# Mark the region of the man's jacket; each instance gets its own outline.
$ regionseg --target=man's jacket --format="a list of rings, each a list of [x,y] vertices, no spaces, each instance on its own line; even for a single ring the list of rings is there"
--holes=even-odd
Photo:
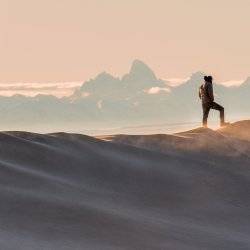
[[[200,86],[199,92],[199,96],[202,101],[203,104],[207,104],[213,102],[214,100],[213,90],[213,86],[212,83],[208,82],[205,82],[204,84]]]

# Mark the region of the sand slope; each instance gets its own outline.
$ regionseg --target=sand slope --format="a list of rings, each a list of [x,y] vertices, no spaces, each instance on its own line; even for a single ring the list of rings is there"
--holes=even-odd
[[[250,140],[250,120],[246,120],[244,121],[239,121],[234,123],[229,126],[226,127],[222,129],[220,129],[221,132],[227,135],[231,135],[229,136],[240,138],[244,140]]]
[[[0,133],[0,249],[50,250],[93,249],[181,249],[250,249],[250,172],[249,141],[228,134],[223,131],[198,129],[174,135],[130,136],[121,135],[106,138],[107,141],[81,135],[60,133],[44,135],[21,132],[10,132]]]

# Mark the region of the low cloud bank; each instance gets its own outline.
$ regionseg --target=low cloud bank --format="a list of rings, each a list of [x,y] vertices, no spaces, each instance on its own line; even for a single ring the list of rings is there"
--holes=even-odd
[[[25,82],[1,83],[0,84],[0,96],[11,96],[19,94],[26,96],[35,96],[39,94],[49,95],[53,95],[57,97],[69,96],[73,94],[73,92],[83,84],[82,82],[76,82],[33,82],[29,83]],[[176,87],[183,84],[187,82],[191,78],[169,78],[164,80],[168,86],[172,87]],[[245,81],[243,80],[229,80],[231,81],[225,81],[218,84],[228,87],[239,86]],[[169,88],[153,87],[146,91],[149,94],[157,94],[161,92],[170,92]]]
[[[35,96],[39,94],[53,95],[58,97],[67,96],[71,95],[75,90],[77,88],[81,86],[83,82],[35,82],[31,83],[23,82],[15,82],[13,83],[0,83],[0,95],[3,96],[12,96],[18,94],[24,95],[27,96]]]

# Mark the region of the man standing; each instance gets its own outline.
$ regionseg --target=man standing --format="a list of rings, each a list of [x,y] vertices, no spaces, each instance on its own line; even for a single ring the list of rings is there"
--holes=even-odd
[[[224,116],[224,108],[220,105],[215,102],[214,103],[213,86],[213,80],[212,76],[205,76],[204,79],[204,84],[200,86],[199,92],[199,96],[202,102],[203,114],[203,126],[206,127],[207,127],[207,121],[210,109],[214,109],[219,111],[220,113],[220,125],[223,126],[227,125],[229,123],[225,123]]]

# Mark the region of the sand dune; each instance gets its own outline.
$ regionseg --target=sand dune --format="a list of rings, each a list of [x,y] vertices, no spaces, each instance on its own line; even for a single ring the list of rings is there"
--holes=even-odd
[[[0,249],[48,250],[116,249],[160,249],[198,249],[250,249],[250,156],[250,142],[241,135],[241,126],[250,131],[246,121],[222,130],[197,129],[172,135],[131,136],[123,135],[111,136],[100,139],[76,134],[59,133],[43,135],[24,132],[0,132],[0,198]]]

